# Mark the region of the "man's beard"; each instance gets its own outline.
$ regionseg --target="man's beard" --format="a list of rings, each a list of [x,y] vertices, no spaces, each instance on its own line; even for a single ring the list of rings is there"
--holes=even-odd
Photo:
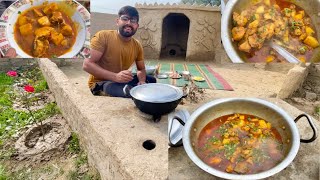
[[[128,25],[125,25],[119,28],[119,32],[122,36],[126,37],[130,37],[134,35],[136,32],[136,30],[132,27]],[[128,27],[129,28],[131,28],[131,31],[129,32],[124,30]]]

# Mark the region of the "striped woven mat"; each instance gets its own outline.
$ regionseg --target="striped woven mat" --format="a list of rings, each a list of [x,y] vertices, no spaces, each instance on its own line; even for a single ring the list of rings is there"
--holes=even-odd
[[[159,67],[159,73],[164,73],[169,71],[174,72],[189,71],[192,76],[198,76],[202,77],[206,80],[202,82],[195,82],[198,87],[208,89],[226,90],[233,91],[233,89],[229,84],[224,78],[214,71],[212,69],[209,65],[199,64],[192,64],[170,63],[150,63],[153,65],[158,65]],[[177,86],[183,86],[189,82],[183,79],[184,78],[176,79],[166,78],[168,79],[157,79],[157,82],[161,83],[170,84]]]

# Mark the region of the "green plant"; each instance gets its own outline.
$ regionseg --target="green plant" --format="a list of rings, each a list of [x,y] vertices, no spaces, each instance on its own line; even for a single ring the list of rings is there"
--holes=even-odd
[[[46,104],[44,108],[37,110],[33,112],[33,117],[27,112],[23,111],[15,110],[12,108],[8,108],[1,112],[0,115],[0,145],[2,144],[5,139],[10,137],[14,134],[18,132],[19,130],[27,125],[33,124],[36,121],[33,119],[38,119],[39,121],[43,121],[49,117],[60,113],[60,111],[56,104],[57,103],[48,103],[50,104]]]
[[[82,151],[81,152],[77,158],[76,157],[76,162],[75,163],[77,168],[78,168],[83,165],[87,163],[88,163],[87,154]]]
[[[43,80],[38,81],[34,87],[35,87],[35,92],[38,92],[36,93],[41,92],[47,90],[48,88],[47,82],[43,79]]]
[[[68,145],[68,148],[69,152],[76,154],[80,153],[81,149],[80,148],[79,139],[76,133],[72,132],[70,141]]]
[[[9,175],[7,174],[4,166],[0,164],[0,180],[5,180],[9,179]]]
[[[320,106],[317,106],[315,109],[315,111],[316,115],[320,116]]]
[[[10,148],[6,149],[4,148],[0,150],[0,162],[2,160],[6,160],[10,159],[11,156],[15,153],[15,149],[14,148]]]
[[[11,77],[4,73],[0,73],[0,86],[8,85],[12,85],[14,81],[14,78]]]

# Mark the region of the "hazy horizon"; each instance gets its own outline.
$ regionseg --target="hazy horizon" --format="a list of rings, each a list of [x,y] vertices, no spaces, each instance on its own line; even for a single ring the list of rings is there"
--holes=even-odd
[[[119,0],[115,1],[111,0],[106,1],[96,0],[90,0],[91,8],[91,12],[96,12],[112,14],[117,14],[119,9],[124,6],[129,5],[133,6],[137,3],[141,3],[154,4],[156,1],[159,5],[161,3],[166,4],[169,2],[170,4],[177,3],[181,2],[181,0]]]

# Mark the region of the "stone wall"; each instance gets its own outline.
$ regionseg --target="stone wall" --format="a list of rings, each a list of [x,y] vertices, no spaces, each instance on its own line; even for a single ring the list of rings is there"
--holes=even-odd
[[[320,101],[320,64],[311,64],[309,68],[308,74],[302,86],[297,90],[295,92],[293,95],[293,97],[298,97],[305,98],[312,101]]]
[[[145,51],[145,59],[159,59],[161,51],[164,47],[163,43],[164,33],[166,33],[167,29],[163,29],[163,22],[166,17],[171,14],[176,14],[183,15],[188,18],[190,23],[188,31],[187,40],[186,55],[185,60],[204,61],[215,61],[215,58],[221,49],[220,24],[221,18],[220,7],[216,6],[211,6],[185,4],[172,4],[174,5],[166,4],[145,4],[137,4],[134,6],[138,9],[140,16],[139,29],[135,37],[142,43]],[[174,34],[169,36],[169,38],[173,38],[179,36],[178,32],[167,32]],[[216,61],[220,61],[218,58]]]

